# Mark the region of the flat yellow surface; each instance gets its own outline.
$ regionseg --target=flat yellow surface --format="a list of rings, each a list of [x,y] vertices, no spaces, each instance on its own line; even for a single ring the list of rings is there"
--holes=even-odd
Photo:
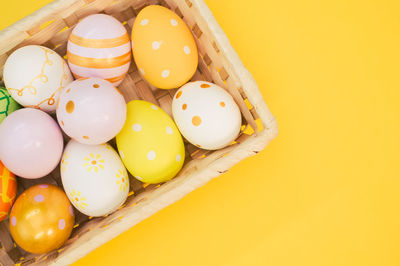
[[[79,261],[75,265],[147,265],[196,266],[213,265],[324,266],[389,266],[400,265],[400,162],[399,158],[400,146],[400,2],[396,0],[285,0],[281,1],[271,0],[248,1],[238,0],[208,0],[206,1],[242,59],[255,77],[269,106],[276,116],[280,126],[280,135],[264,152],[237,165],[230,171],[116,238]],[[19,19],[50,0],[26,0],[10,1],[0,0],[1,28]]]

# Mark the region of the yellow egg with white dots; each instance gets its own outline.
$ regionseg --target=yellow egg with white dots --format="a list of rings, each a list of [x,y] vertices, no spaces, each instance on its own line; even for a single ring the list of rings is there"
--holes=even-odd
[[[132,28],[132,43],[134,60],[142,76],[151,84],[158,88],[165,89],[178,88],[188,81],[194,74],[197,68],[198,62],[198,58],[197,47],[191,32],[183,20],[177,14],[166,8],[158,5],[150,5],[141,10],[136,19]]]
[[[146,183],[158,183],[167,181],[171,179],[179,172],[183,165],[185,156],[185,151],[183,141],[179,131],[172,119],[159,107],[148,102],[139,100],[135,100],[127,103],[127,118],[124,126],[116,138],[118,150],[123,162],[130,173],[139,180]]]

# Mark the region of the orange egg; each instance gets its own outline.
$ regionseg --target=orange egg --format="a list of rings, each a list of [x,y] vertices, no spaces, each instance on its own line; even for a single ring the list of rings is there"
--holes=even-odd
[[[148,82],[156,87],[163,89],[168,89],[177,88],[189,81],[196,71],[198,64],[198,58],[197,45],[189,28],[181,18],[174,12],[164,7],[157,5],[149,5],[140,11],[135,20],[132,30],[132,39],[133,55],[138,69],[141,74]]]
[[[4,220],[8,215],[11,207],[16,197],[17,185],[16,179],[14,174],[10,172],[7,168],[6,169],[0,160],[0,176],[1,180],[0,185],[0,221]]]
[[[21,194],[16,201],[10,213],[10,231],[13,238],[20,247],[29,252],[37,254],[46,253],[56,249],[60,248],[69,237],[72,231],[74,223],[74,214],[73,209],[65,193],[59,187],[52,185],[42,184],[31,187]]]

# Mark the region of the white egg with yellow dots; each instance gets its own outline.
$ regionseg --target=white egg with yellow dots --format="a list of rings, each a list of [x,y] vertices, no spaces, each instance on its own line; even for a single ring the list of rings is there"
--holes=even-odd
[[[129,178],[126,170],[120,158],[117,153],[109,144],[93,145],[87,145],[71,140],[66,147],[62,159],[60,168],[62,181],[65,192],[73,205],[81,212],[89,216],[102,216],[110,213],[114,211],[124,203],[129,193]]]
[[[55,112],[56,106],[60,92],[68,84],[74,80],[67,65],[63,58],[54,51],[45,47],[37,45],[28,45],[15,50],[8,58],[4,66],[3,76],[5,85],[12,98],[25,107],[37,108],[47,112]]]
[[[232,143],[237,138],[241,128],[241,115],[240,110],[231,95],[222,88],[215,84],[203,81],[197,81],[188,83],[181,87],[177,92],[174,97],[172,105],[172,110],[174,119],[180,131],[185,138],[194,145],[200,148],[210,150],[214,150],[222,148]]]

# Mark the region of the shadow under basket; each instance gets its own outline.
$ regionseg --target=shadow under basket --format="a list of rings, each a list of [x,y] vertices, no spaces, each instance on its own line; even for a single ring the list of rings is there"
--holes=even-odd
[[[0,264],[5,265],[13,265],[18,262],[24,265],[63,265],[70,264],[163,208],[177,201],[190,192],[223,173],[240,161],[261,151],[278,134],[278,127],[275,119],[264,102],[256,83],[231,46],[227,38],[203,0],[57,0],[0,32],[0,74],[2,78],[3,66],[8,56],[17,48],[32,44],[42,45],[54,50],[65,58],[68,35],[81,18],[97,13],[109,14],[123,23],[129,34],[136,16],[143,7],[152,4],[158,4],[166,7],[177,13],[191,29],[199,50],[199,66],[191,81],[203,80],[215,83],[228,91],[233,97],[241,110],[243,123],[241,133],[234,143],[223,149],[215,151],[202,150],[185,141],[186,155],[184,167],[174,179],[165,183],[156,185],[143,184],[130,176],[130,194],[124,205],[108,216],[93,218],[84,215],[75,210],[76,222],[72,235],[61,249],[46,254],[38,255],[27,253],[15,244],[9,232],[8,219],[0,223]],[[160,106],[171,116],[171,103],[176,90],[161,90],[149,85],[140,75],[133,60],[127,76],[119,87],[127,102],[136,99],[146,100]],[[20,178],[18,182],[18,194],[30,186],[41,183],[55,184],[62,188],[58,166],[51,174],[43,178],[32,180]]]

